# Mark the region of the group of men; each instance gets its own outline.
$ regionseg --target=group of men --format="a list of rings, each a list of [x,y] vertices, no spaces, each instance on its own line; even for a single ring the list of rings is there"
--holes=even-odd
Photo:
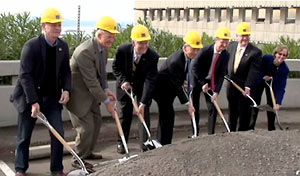
[[[149,48],[151,37],[147,28],[142,25],[135,25],[131,32],[131,43],[121,45],[117,48],[112,67],[116,79],[116,96],[108,87],[106,69],[108,50],[111,46],[117,33],[117,24],[113,18],[106,16],[100,18],[96,25],[97,29],[94,37],[80,44],[75,50],[70,60],[67,44],[59,38],[63,19],[59,11],[53,8],[49,8],[42,14],[41,21],[43,34],[26,42],[22,51],[20,73],[18,81],[11,100],[18,110],[18,133],[15,166],[17,176],[24,176],[28,166],[28,162],[30,139],[36,120],[36,116],[41,112],[45,115],[50,124],[63,136],[63,129],[61,113],[64,104],[69,112],[72,124],[77,133],[75,143],[77,154],[83,159],[101,159],[102,155],[94,151],[101,125],[101,119],[100,104],[104,104],[108,113],[113,115],[116,111],[115,100],[119,103],[121,124],[127,143],[133,114],[133,106],[131,98],[125,92],[132,92],[136,97],[138,108],[135,113],[144,117],[147,126],[150,127],[150,119],[149,108],[153,99],[157,102],[159,113],[158,140],[162,145],[171,144],[175,117],[173,105],[174,100],[177,96],[181,103],[186,105],[190,115],[195,114],[197,124],[199,124],[199,103],[200,93],[204,92],[209,113],[208,134],[214,134],[217,112],[211,101],[216,100],[221,89],[225,74],[244,89],[244,95],[228,83],[229,123],[231,131],[244,131],[250,129],[251,103],[246,95],[254,96],[256,84],[261,72],[262,52],[250,43],[250,26],[243,22],[239,24],[236,31],[237,41],[228,43],[231,38],[229,30],[225,26],[216,30],[214,44],[203,47],[199,33],[195,31],[190,31],[185,35],[183,48],[169,56],[159,69],[157,67],[159,56],[153,49]],[[53,175],[64,176],[62,161],[63,153],[63,145],[51,134],[51,157],[50,170]],[[276,68],[272,65],[273,58],[269,58],[271,74],[265,72],[261,79],[265,78],[270,82],[273,75],[277,74],[276,70],[288,55],[286,48],[285,54],[278,50],[282,57]],[[143,144],[148,137],[144,127],[139,124],[140,146],[142,151],[147,150]],[[117,147],[119,153],[124,154],[125,150],[119,136]],[[284,85],[277,103],[281,105],[285,84]],[[81,167],[75,159],[71,166]],[[92,165],[86,162],[86,166],[92,169]],[[253,130],[256,118],[252,123]],[[192,102],[188,97],[192,96]],[[285,67],[284,73],[288,72]]]

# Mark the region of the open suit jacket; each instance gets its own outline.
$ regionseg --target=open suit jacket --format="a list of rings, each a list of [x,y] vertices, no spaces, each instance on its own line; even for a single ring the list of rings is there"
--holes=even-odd
[[[20,60],[21,63],[20,68],[20,72],[18,80],[16,86],[12,95],[11,100],[17,109],[19,113],[21,113],[31,108],[31,104],[38,102],[41,96],[40,90],[45,76],[46,58],[46,43],[44,35],[40,35],[40,36],[33,38],[25,43],[22,52]],[[65,42],[60,39],[57,39],[56,56],[56,90],[62,89],[70,92],[71,88],[71,76],[69,64],[69,53],[68,46]],[[56,97],[60,98],[60,95],[56,95]]]
[[[205,78],[207,77],[212,63],[214,51],[214,44],[206,46],[205,47],[201,49],[199,53],[193,61],[192,72],[194,79],[193,83],[194,83],[193,87],[199,86],[202,88],[207,82],[211,87],[210,82],[211,81]],[[223,83],[224,77],[227,71],[227,66],[229,58],[229,55],[226,50],[223,50],[219,56],[215,68],[215,92],[219,93],[221,89]]]
[[[172,55],[171,54],[168,58],[161,66],[159,70],[159,77],[161,76],[167,78],[165,84],[169,84],[175,89],[176,95],[179,99],[182,104],[184,104],[188,102],[188,98],[185,93],[182,87],[187,74],[185,69],[186,65],[186,60],[184,52],[182,50],[174,52]],[[158,93],[161,90],[157,90]]]
[[[117,89],[116,96],[119,101],[124,101],[129,98],[127,94],[121,89],[121,85],[125,82],[129,82],[133,88],[133,91],[137,96],[140,102],[144,104],[149,104],[151,101],[156,79],[157,75],[157,65],[159,57],[155,51],[150,48],[148,48],[147,52],[141,56],[137,65],[134,73],[133,70],[133,62],[134,48],[132,44],[124,44],[119,46],[116,52],[115,59],[112,66],[114,74],[117,79]]]
[[[274,73],[272,81],[272,87],[276,101],[277,104],[281,104],[282,102],[285,91],[286,84],[289,71],[289,68],[288,68],[286,63],[284,62],[280,64],[280,65],[276,72]],[[258,83],[264,83],[263,77],[267,75],[270,71],[272,67],[274,58],[273,59],[273,55],[264,55],[262,59],[262,65],[261,72],[260,74]]]
[[[79,46],[78,46],[74,52],[70,62],[71,66],[72,76],[72,89],[70,99],[66,106],[68,110],[77,116],[80,117],[84,116],[89,110],[94,100],[99,104],[107,98],[106,94],[100,84],[102,76],[106,77],[106,72],[104,71],[105,75],[101,75],[100,66],[100,53],[98,48],[97,39],[94,37],[84,42]],[[104,60],[105,66],[107,62],[107,50],[103,49],[102,55]],[[107,81],[106,86],[107,88]]]
[[[260,56],[262,55],[261,51],[250,43],[247,46],[242,56],[238,67],[236,73],[234,73],[233,69],[234,65],[235,55],[237,48],[238,42],[235,41],[230,43],[227,50],[230,54],[230,58],[228,64],[228,72],[230,79],[231,79],[241,87],[243,88],[248,86],[251,90],[255,86],[257,79],[259,75],[262,57]]]

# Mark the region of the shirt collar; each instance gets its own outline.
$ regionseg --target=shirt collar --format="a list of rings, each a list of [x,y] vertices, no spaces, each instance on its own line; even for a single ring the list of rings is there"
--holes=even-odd
[[[103,49],[100,45],[99,42],[96,42],[98,47],[99,53],[102,53]]]
[[[53,47],[57,46],[57,42],[58,43],[56,38],[55,42],[53,44],[45,37],[44,37],[46,42],[49,46]]]
[[[141,58],[142,54],[140,54],[136,53],[135,49],[133,49],[134,51],[134,58],[139,57],[137,58]]]

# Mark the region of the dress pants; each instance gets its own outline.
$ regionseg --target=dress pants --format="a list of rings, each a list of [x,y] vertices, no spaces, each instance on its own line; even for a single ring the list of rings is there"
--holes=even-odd
[[[261,102],[261,98],[264,90],[265,89],[267,104],[273,107],[273,105],[270,90],[268,86],[266,85],[264,81],[261,82],[261,83],[257,85],[257,87],[254,99],[259,106]],[[270,131],[275,130],[275,116],[276,116],[274,112],[271,112],[267,111],[268,129]],[[252,108],[252,111],[250,125],[250,129],[254,130],[258,114],[258,108]],[[271,82],[272,81],[267,82],[270,84]]]
[[[173,132],[174,125],[175,115],[173,104],[174,101],[177,95],[176,96],[176,91],[168,79],[168,78],[162,76],[160,77],[159,77],[157,81],[157,85],[154,98],[157,103],[158,107],[159,115],[159,120],[157,132],[157,137],[160,143],[163,145],[171,144],[172,140]]]
[[[100,129],[102,122],[102,117],[100,112],[100,108],[97,102],[95,100],[91,105],[90,109],[87,114],[82,117],[78,117],[70,112],[69,113],[72,124],[75,129],[77,133],[76,139],[75,140],[75,144],[77,151],[78,156],[83,159],[84,159],[93,153],[99,135]]]
[[[120,101],[118,102],[120,107],[120,118],[121,124],[126,142],[128,142],[129,135],[132,121],[133,115],[133,107],[131,99],[129,97],[124,99],[126,100],[124,101]],[[139,133],[139,138],[140,146],[141,150],[145,150],[143,144],[143,143],[147,141],[148,137],[148,136],[144,127],[140,121],[141,120],[137,120],[139,121],[138,125]],[[144,117],[143,115],[146,124],[149,130],[150,130],[150,117],[149,106],[151,105],[145,105],[144,113]],[[122,141],[119,135],[118,138],[118,143],[122,145]]]
[[[28,162],[29,154],[29,150],[30,142],[33,130],[37,119],[31,117],[31,109],[27,109],[24,113],[19,113],[18,118],[18,128],[17,141],[15,161],[15,168],[16,172],[20,172],[25,173],[29,166]],[[45,115],[48,121],[59,134],[64,138],[64,133],[61,112],[63,106],[57,102],[59,101],[55,98],[49,97],[44,97],[39,101],[40,107],[41,112]],[[59,172],[63,171],[63,166],[62,162],[63,156],[63,146],[56,137],[49,132],[51,140],[51,153],[50,172]]]
[[[251,113],[252,108],[251,107],[251,101],[240,92],[232,85],[229,85],[227,93],[228,104],[229,110],[229,127],[231,131],[245,131],[249,130],[249,128]]]
[[[216,109],[212,102],[211,103],[211,98],[206,94],[204,94],[208,111],[208,129],[207,127],[208,133],[209,135],[215,133],[215,128],[217,113]],[[197,129],[197,136],[199,133],[199,129],[200,113],[200,96],[202,91],[202,87],[200,86],[198,86],[193,88],[192,97],[193,105],[195,109],[195,118]],[[213,92],[209,91],[210,94],[213,94],[211,93]],[[191,123],[193,127],[192,120],[191,122]]]

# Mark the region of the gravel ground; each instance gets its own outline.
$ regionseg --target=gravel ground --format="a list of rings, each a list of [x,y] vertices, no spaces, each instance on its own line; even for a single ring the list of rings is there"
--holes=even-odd
[[[283,131],[275,131],[269,132],[265,130],[258,130],[254,131],[229,133],[224,133],[208,136],[207,135],[192,139],[186,139],[164,147],[144,153],[140,153],[138,157],[133,158],[122,164],[117,163],[112,163],[99,167],[94,175],[101,176],[116,175],[132,175],[136,176],[149,175],[158,175],[171,176],[178,175],[183,176],[187,175],[224,176],[248,176],[252,175],[267,176],[287,176],[298,175],[300,167],[300,134],[299,130]]]

